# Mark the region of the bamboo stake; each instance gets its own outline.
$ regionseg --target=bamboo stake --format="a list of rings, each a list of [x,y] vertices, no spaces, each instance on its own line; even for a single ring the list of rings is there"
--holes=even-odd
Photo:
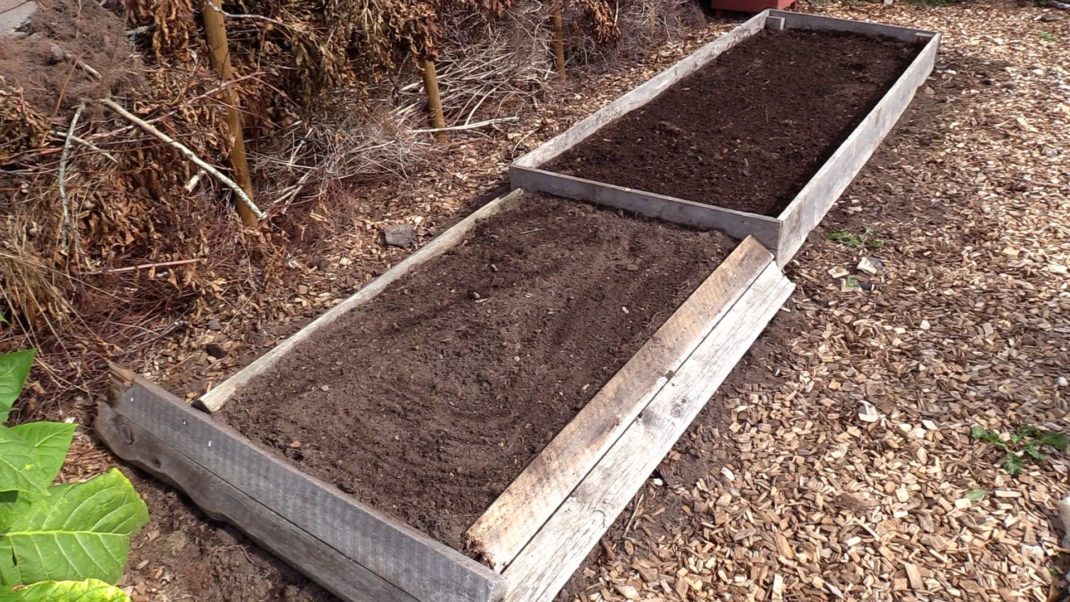
[[[559,3],[554,9],[552,15],[553,30],[554,36],[553,40],[554,62],[558,75],[562,78],[566,78],[564,46],[564,39],[565,35],[564,31],[562,11]]]
[[[255,219],[263,218],[264,214],[253,202],[239,184],[199,157],[187,147],[162,132],[147,122],[134,115],[110,99],[105,98],[97,101],[111,109],[145,131],[171,146],[196,165],[225,185],[233,190],[239,200],[238,206],[244,206]]]
[[[445,124],[434,61],[426,57],[423,61],[423,75],[425,87],[428,98],[428,107],[431,114],[432,125],[435,132],[435,136],[440,140],[446,139],[444,131]]]
[[[237,92],[233,87],[227,86],[222,91],[224,102],[227,106],[227,119],[230,136],[230,163],[238,183],[248,199],[249,203],[236,203],[237,210],[245,226],[257,226],[258,216],[251,210],[253,191],[244,145],[242,120]],[[225,83],[233,78],[233,72],[230,58],[224,14],[218,0],[203,0],[202,14],[210,55],[210,62],[220,79]]]

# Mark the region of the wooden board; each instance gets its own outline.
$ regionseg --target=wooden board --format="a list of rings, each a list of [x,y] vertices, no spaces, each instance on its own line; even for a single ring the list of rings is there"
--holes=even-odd
[[[767,10],[749,20],[519,159],[510,166],[510,185],[625,209],[696,227],[715,229],[739,239],[752,235],[774,252],[780,265],[785,265],[797,252],[812,229],[817,225],[901,115],[932,69],[940,38],[936,32],[787,11]],[[703,199],[699,202],[645,192],[548,171],[541,167],[622,116],[648,102],[680,80],[714,60],[716,56],[763,29],[778,31],[789,29],[851,32],[886,36],[905,41],[927,43],[922,52],[875,107],[777,218],[716,206],[717,199]]]
[[[739,240],[752,235],[768,248],[776,249],[780,239],[781,223],[774,218],[627,188],[533,168],[528,168],[514,165],[510,167],[510,184],[515,188],[524,188],[573,199],[592,202],[698,228],[717,230]]]
[[[468,548],[499,572],[506,567],[597,463],[653,398],[672,379],[674,374],[773,260],[772,254],[753,238],[748,238],[703,282],[644,345],[529,464],[466,533]]]
[[[239,528],[257,544],[279,557],[332,593],[344,599],[354,600],[365,599],[387,602],[418,602],[417,600],[381,578],[209,471],[180,451],[164,444],[148,430],[127,420],[106,404],[99,404],[95,427],[99,436],[118,456],[158,478],[184,491],[197,506],[213,519],[228,521],[228,515],[239,514],[244,518]]]
[[[154,467],[162,471],[165,462],[159,455],[169,454],[166,465],[178,468],[193,462],[195,469],[166,475],[184,491],[197,491],[205,485],[195,477],[203,471],[286,521],[416,600],[490,602],[502,599],[505,580],[491,569],[409,527],[362,504],[266,453],[230,428],[216,423],[206,414],[186,405],[183,401],[140,378],[127,374],[130,385],[116,397],[106,418],[121,417],[124,422],[149,434],[161,465]],[[249,505],[239,503],[216,506],[210,510],[256,538],[266,536],[248,513]],[[286,558],[296,564],[300,559],[293,548],[286,547]],[[360,574],[351,583],[359,588],[368,575]],[[112,449],[119,453],[140,441],[135,436],[132,443]],[[371,593],[349,599],[376,599]],[[276,547],[290,545],[280,539],[273,542]],[[131,454],[130,461],[141,461],[145,458]],[[101,430],[102,437],[111,436],[107,430]],[[208,502],[219,502],[221,498],[210,498]]]
[[[505,205],[521,195],[522,191],[515,190],[489,203],[450,228],[349,297],[253,362],[211,390],[195,402],[197,406],[210,412],[219,411],[239,388],[274,365],[281,358],[320,329],[350,311],[374,298],[388,286],[417,267],[440,255],[462,240],[478,220],[494,215]]]
[[[933,69],[940,40],[939,34],[935,34],[907,69],[877,104],[778,217],[781,223],[780,240],[776,252],[779,264],[783,265],[795,255],[805,242],[810,232],[820,223],[831,207],[861,170],[884,138],[889,134]],[[883,35],[887,35],[886,26],[882,26]]]
[[[505,599],[509,602],[542,602],[552,600],[706,403],[795,288],[772,262],[646,408],[617,441],[505,571],[509,589]]]

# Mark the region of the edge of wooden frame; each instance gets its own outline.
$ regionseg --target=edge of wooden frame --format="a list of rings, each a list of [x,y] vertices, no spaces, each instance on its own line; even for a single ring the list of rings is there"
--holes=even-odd
[[[415,599],[236,488],[181,452],[163,443],[148,430],[127,420],[105,403],[100,403],[94,427],[101,439],[120,457],[166,483],[183,491],[209,518],[231,522],[227,516],[237,507],[245,519],[239,527],[255,543],[289,564],[338,597],[349,600],[370,599],[386,602],[420,602]]]
[[[511,562],[661,389],[672,379],[673,375],[774,259],[772,253],[752,237],[748,237],[709,275],[655,333],[525,468],[466,532],[466,547],[500,572]]]
[[[309,338],[312,334],[346,313],[372,299],[393,283],[415,268],[447,251],[464,238],[478,221],[496,214],[504,205],[521,195],[523,191],[515,190],[490,202],[443,232],[419,249],[367,284],[352,295],[321,315],[312,322],[225,380],[194,402],[195,407],[211,412],[220,410],[239,389],[260,374],[266,371],[299,344]]]
[[[395,596],[390,600],[497,602],[505,592],[504,578],[484,565],[394,519],[364,505],[268,453],[234,431],[162,389],[128,371],[117,368],[118,392],[98,425],[98,432],[120,457],[138,462],[189,494],[196,503],[205,502],[210,515],[221,517],[259,541],[270,540],[267,546],[308,574],[322,578],[326,569],[308,566],[317,560],[300,556],[310,546],[322,557],[339,563],[347,559],[361,568],[352,574],[339,574],[326,585],[341,594],[337,579],[361,594],[349,600],[377,599],[376,592]],[[275,531],[256,522],[265,517],[277,526],[292,525],[291,529]]]
[[[663,458],[669,451],[790,295],[795,287],[772,261],[747,291],[628,428],[503,573],[508,581],[507,602],[541,602],[553,599]]]
[[[885,36],[908,42],[915,42],[918,34],[935,34],[936,32],[909,27],[864,21],[831,17],[807,13],[770,9],[766,12],[771,17],[783,18],[785,29],[795,29],[819,31],[836,31]]]
[[[738,240],[753,236],[769,249],[776,249],[780,239],[781,222],[775,218],[628,188],[514,164],[509,167],[510,183],[514,189],[526,189],[626,210],[650,217],[703,229],[716,229]]]
[[[780,238],[776,251],[777,262],[782,266],[792,259],[805,242],[809,234],[822,220],[831,207],[847,188],[906,111],[917,90],[926,81],[934,66],[941,35],[934,33],[917,56],[861,122],[837,148],[778,217],[781,223]],[[894,28],[915,35],[928,33],[902,28]],[[836,24],[845,22],[837,19]]]
[[[763,29],[768,11],[764,11],[752,17],[742,24],[720,36],[634,89],[589,116],[515,161],[513,165],[529,168],[537,168],[579,143],[591,134],[617,118],[645,104],[676,82],[701,68],[715,58],[740,42]]]

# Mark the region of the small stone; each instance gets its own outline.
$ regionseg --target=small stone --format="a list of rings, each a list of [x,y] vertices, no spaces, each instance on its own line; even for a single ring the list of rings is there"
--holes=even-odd
[[[867,274],[874,275],[880,271],[883,267],[883,263],[879,258],[872,256],[867,256],[862,258],[857,266],[857,269]]]
[[[207,324],[206,329],[213,331],[220,331],[222,328],[221,322],[217,319],[212,318]]]
[[[228,352],[222,344],[214,342],[206,345],[205,350],[208,355],[216,359],[221,359],[227,356]]]
[[[868,401],[862,401],[862,406],[858,413],[858,417],[862,422],[872,423],[876,422],[880,419],[880,415],[876,408]]]
[[[924,95],[929,96],[934,96],[935,94],[935,90],[930,86],[924,86],[923,91]]]
[[[923,319],[920,324],[919,326],[921,330],[926,331],[930,330],[931,326],[931,325],[928,320]]]
[[[320,390],[324,392],[328,392],[330,390],[330,386],[328,385],[321,385],[320,388]]]
[[[1039,17],[1039,21],[1044,22],[1055,22],[1060,21],[1065,18],[1060,15],[1048,12],[1050,13],[1045,13]]]
[[[386,245],[395,247],[406,248],[413,244],[415,237],[415,230],[413,225],[409,224],[394,224],[383,228],[384,241]]]
[[[49,64],[55,64],[60,63],[66,60],[67,54],[59,45],[51,44],[49,50],[49,58],[48,60]]]
[[[627,271],[632,272],[639,271],[639,266],[635,264],[627,264],[624,269]]]
[[[1057,379],[1057,385],[1060,387],[1067,387],[1070,382],[1069,383],[1067,377],[1063,376],[1059,376]]]

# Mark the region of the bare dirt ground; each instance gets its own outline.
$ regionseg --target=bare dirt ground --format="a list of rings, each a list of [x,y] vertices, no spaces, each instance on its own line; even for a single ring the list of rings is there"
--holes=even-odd
[[[1070,431],[1066,379],[1070,377],[1070,190],[1067,20],[1043,21],[1044,8],[968,5],[938,7],[823,4],[805,8],[832,15],[929,27],[947,34],[936,74],[909,114],[787,271],[799,286],[790,306],[711,406],[726,419],[701,419],[670,456],[662,477],[652,480],[569,589],[581,600],[1047,600],[1064,587],[1068,551],[1059,549],[1053,507],[1070,490],[1070,458],[1060,453],[1012,478],[999,466],[1000,454],[968,437],[972,425],[1009,433],[1024,423]],[[479,195],[499,184],[509,161],[732,25],[720,22],[689,41],[662,49],[644,62],[567,84],[552,102],[492,135],[457,135],[437,168],[402,185],[367,190],[354,198],[361,208],[337,228],[321,257],[289,257],[288,296],[273,301],[238,299],[146,350],[140,370],[193,397],[241,365],[243,358],[291,332],[404,254],[380,245],[379,228],[388,223],[413,222],[424,241]],[[331,598],[224,526],[206,521],[176,493],[150,480],[138,478],[154,519],[134,545],[127,584],[137,600],[326,600]],[[81,432],[67,477],[89,473],[114,461]],[[876,255],[884,264],[877,276],[856,275],[870,290],[845,290],[829,270],[853,270],[861,255]],[[855,248],[827,240],[830,232],[867,232],[880,248]]]

